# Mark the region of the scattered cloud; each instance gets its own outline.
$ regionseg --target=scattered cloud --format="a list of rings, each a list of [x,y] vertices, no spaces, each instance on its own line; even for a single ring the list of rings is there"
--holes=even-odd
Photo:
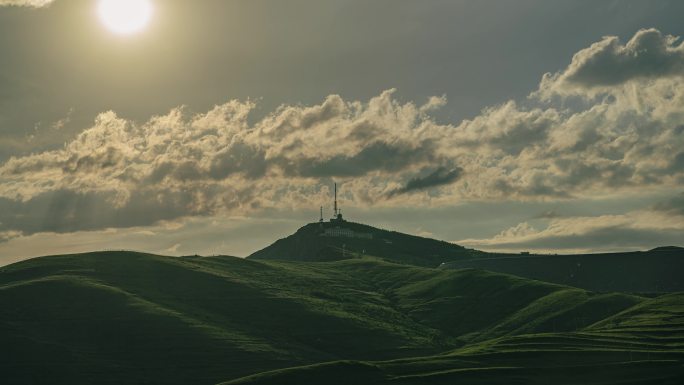
[[[450,184],[456,182],[461,177],[462,169],[458,168],[448,169],[441,167],[422,177],[416,177],[409,180],[404,187],[390,191],[387,196],[391,196],[408,193],[423,190],[434,187]]]
[[[563,217],[563,215],[559,213],[555,210],[547,210],[533,217],[533,219],[553,219]]]
[[[484,239],[467,239],[456,242],[470,247],[492,251],[516,252],[523,250],[545,251],[562,250],[569,252],[636,250],[671,244],[681,244],[681,235],[684,230],[684,217],[674,217],[650,210],[641,210],[619,215],[605,215],[593,217],[573,217],[551,220],[548,226],[541,230],[537,230],[524,222],[503,231],[492,238]]]
[[[487,108],[477,117],[454,124],[437,123],[429,114],[446,103],[445,97],[432,97],[423,105],[399,102],[390,89],[367,101],[346,100],[334,94],[313,106],[282,106],[254,123],[248,117],[257,105],[252,101],[231,100],[204,113],[190,114],[182,107],[139,123],[122,117],[111,111],[100,114],[93,124],[60,149],[11,158],[0,165],[0,233],[28,235],[43,232],[67,232],[150,225],[181,218],[247,214],[267,209],[317,207],[328,198],[331,181],[343,182],[341,196],[348,207],[444,206],[467,201],[541,201],[578,199],[680,187],[684,180],[684,79],[678,75],[677,59],[682,46],[655,30],[640,31],[625,45],[607,38],[576,55],[568,69],[553,76],[559,90],[571,83],[585,88],[589,78],[598,76],[611,66],[621,76],[598,82],[609,97],[589,99],[577,109],[533,93],[527,106],[511,101]],[[556,225],[540,231],[523,226],[499,235],[496,245],[506,244],[506,239],[560,239],[560,229],[570,230],[571,218],[551,218]],[[625,223],[599,227],[633,231],[633,226]],[[648,66],[650,60],[661,64]],[[634,63],[627,58],[636,55]]]
[[[683,193],[668,200],[658,203],[653,206],[653,209],[660,212],[671,213],[669,214],[675,215],[684,216],[684,193]]]
[[[547,74],[542,81],[542,89],[558,92],[586,89],[611,87],[625,83],[632,80],[656,79],[664,77],[679,76],[684,75],[684,42],[680,42],[678,37],[662,34],[659,30],[651,28],[640,30],[624,45],[617,36],[608,36],[586,48],[581,50],[574,55],[570,64],[564,71],[556,74]]]

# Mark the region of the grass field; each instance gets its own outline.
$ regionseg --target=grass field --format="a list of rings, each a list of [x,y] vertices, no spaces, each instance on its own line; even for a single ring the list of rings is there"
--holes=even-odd
[[[447,353],[431,356],[372,362],[354,361],[340,361],[267,372],[228,382],[226,384],[260,385],[283,384],[314,384],[318,383],[345,384],[355,383],[370,384],[537,384],[640,384],[645,385],[658,384],[677,385],[684,380],[684,294],[675,294],[643,301],[637,305],[604,320],[574,332],[525,334],[492,339],[468,345]]]
[[[267,261],[229,257],[175,258],[128,252],[107,252],[39,258],[0,268],[0,367],[5,384],[119,383],[214,384],[227,381],[248,384],[324,383],[402,384],[454,383],[548,383],[666,383],[681,379],[684,347],[684,297],[678,293],[649,298],[636,295],[601,293],[475,269],[446,270],[391,263],[378,258],[364,257],[326,262]]]

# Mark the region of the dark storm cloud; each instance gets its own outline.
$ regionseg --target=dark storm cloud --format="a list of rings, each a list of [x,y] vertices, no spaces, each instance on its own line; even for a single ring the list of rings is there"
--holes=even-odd
[[[440,167],[424,177],[416,177],[409,180],[403,187],[390,191],[387,195],[388,197],[392,197],[396,195],[409,193],[427,189],[434,187],[446,185],[456,182],[462,176],[463,170],[457,167],[456,168],[450,169],[444,167]]]

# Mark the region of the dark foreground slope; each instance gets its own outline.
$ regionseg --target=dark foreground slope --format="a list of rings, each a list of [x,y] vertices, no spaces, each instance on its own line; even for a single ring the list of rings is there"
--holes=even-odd
[[[428,267],[436,267],[445,262],[471,258],[484,253],[451,243],[397,232],[379,229],[368,225],[345,221],[341,223],[321,222],[306,225],[293,234],[277,241],[271,245],[250,255],[247,259],[272,260],[308,261],[329,261],[345,259],[354,254],[369,254],[393,262]],[[325,229],[343,228],[357,234],[367,235],[371,238],[326,236]]]
[[[597,294],[573,288],[478,270],[442,270],[395,264],[372,258],[356,258],[332,262],[251,261],[231,257],[171,258],[143,254],[114,252],[40,258],[0,268],[0,369],[4,383],[21,384],[136,383],[211,384],[257,374],[239,381],[246,383],[303,383],[296,378],[327,378],[326,383],[358,374],[363,380],[342,383],[370,383],[376,380],[420,384],[438,380],[446,373],[470,373],[476,369],[496,376],[500,367],[515,367],[524,372],[542,366],[556,374],[557,361],[595,359],[597,367],[610,362],[628,366],[637,378],[648,378],[654,369],[663,376],[676,376],[681,365],[681,296],[650,298],[620,294]],[[645,367],[630,363],[623,357],[647,353]]]
[[[225,384],[258,385],[293,384],[396,384],[400,385],[437,384],[473,384],[490,385],[495,384],[556,385],[585,384],[602,385],[631,384],[650,385],[654,384],[677,385],[684,382],[684,294],[673,294],[645,301],[631,309],[575,332],[534,334],[494,339],[462,348],[441,355],[378,362],[340,361],[264,373],[232,381]]]
[[[224,385],[328,384],[335,385],[355,384],[376,385],[423,385],[430,384],[507,385],[511,384],[532,385],[576,385],[581,384],[604,385],[680,385],[684,380],[684,352],[680,346],[634,346],[631,339],[607,338],[601,334],[585,333],[527,336],[502,340],[479,350],[473,348],[455,351],[448,354],[389,361],[364,362],[360,361],[339,361],[263,373],[228,382]]]
[[[441,267],[458,269],[467,268],[475,268],[516,275],[524,277],[578,287],[594,291],[610,292],[614,291],[638,293],[663,293],[684,291],[684,248],[674,247],[663,247],[647,251],[618,253],[573,255],[503,255],[492,254],[478,258],[470,258],[447,262]]]

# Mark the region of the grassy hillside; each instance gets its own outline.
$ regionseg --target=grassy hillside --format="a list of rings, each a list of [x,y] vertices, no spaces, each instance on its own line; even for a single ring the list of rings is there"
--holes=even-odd
[[[335,385],[357,384],[372,385],[426,385],[430,384],[507,385],[511,384],[530,385],[546,385],[550,384],[567,385],[680,385],[684,379],[684,369],[681,355],[642,352],[644,359],[629,360],[630,352],[616,352],[612,349],[593,351],[582,350],[575,352],[553,350],[529,352],[524,350],[503,354],[475,357],[464,355],[421,357],[407,360],[376,362],[340,361],[263,373],[223,383],[225,385],[270,385],[293,384],[303,385],[324,383]]]
[[[679,292],[684,291],[684,248],[672,247],[663,247],[648,251],[619,253],[572,255],[521,255],[491,254],[477,258],[470,258],[447,262],[441,267],[458,269],[469,268],[483,269],[582,288],[594,291],[607,292],[656,293]]]
[[[250,255],[248,259],[261,260],[301,261],[307,262],[344,260],[359,255],[372,255],[389,262],[426,267],[441,267],[447,269],[459,269],[472,268],[492,271],[604,293],[613,292],[652,294],[684,291],[684,248],[664,247],[642,252],[572,255],[529,255],[488,253],[470,249],[447,242],[379,229],[366,225],[350,222],[337,223],[325,222],[308,224],[293,234],[277,241],[265,248]],[[325,231],[339,227],[356,233],[370,235],[371,238],[325,236]]]
[[[341,224],[328,222],[308,224],[290,236],[279,240],[265,248],[250,255],[248,259],[271,260],[312,261],[330,261],[346,259],[355,254],[363,254],[372,255],[391,262],[427,267],[436,267],[444,262],[470,258],[484,254],[478,251],[469,249],[447,242],[375,228],[367,225],[346,221]],[[330,229],[340,227],[357,233],[371,235],[371,239],[348,237],[333,237],[324,235],[325,229]]]
[[[369,383],[409,375],[399,383],[428,383],[411,379],[413,374],[433,379],[439,365],[449,370],[475,362],[479,367],[490,368],[492,356],[505,352],[505,344],[523,335],[527,338],[594,333],[604,339],[652,338],[621,329],[612,334],[614,324],[627,325],[650,314],[657,324],[668,297],[649,299],[637,296],[597,294],[574,288],[474,269],[446,270],[396,264],[372,257],[354,258],[328,262],[297,262],[242,259],[232,257],[174,258],[126,252],[109,252],[39,258],[0,268],[0,369],[7,384],[52,383],[178,383],[211,384],[264,372],[263,376],[241,379],[247,383],[272,378],[278,383],[292,383],[291,375],[312,378],[319,374],[340,379],[356,374]],[[499,365],[514,361],[527,368],[530,363],[515,355],[503,356]],[[681,321],[671,313],[663,313],[673,331]],[[674,295],[666,305],[678,312],[675,305],[681,298]],[[679,353],[664,345],[663,354]],[[559,342],[557,349],[562,351],[565,342]]]
[[[672,385],[681,384],[684,380],[684,295],[676,294],[645,301],[621,313],[575,332],[532,334],[494,339],[471,345],[440,355],[374,362],[350,361],[339,361],[263,373],[224,383],[234,385],[316,384],[322,382],[341,385],[350,383],[415,385],[422,384],[559,384],[591,384],[595,385],[638,384],[644,385],[659,384]]]

